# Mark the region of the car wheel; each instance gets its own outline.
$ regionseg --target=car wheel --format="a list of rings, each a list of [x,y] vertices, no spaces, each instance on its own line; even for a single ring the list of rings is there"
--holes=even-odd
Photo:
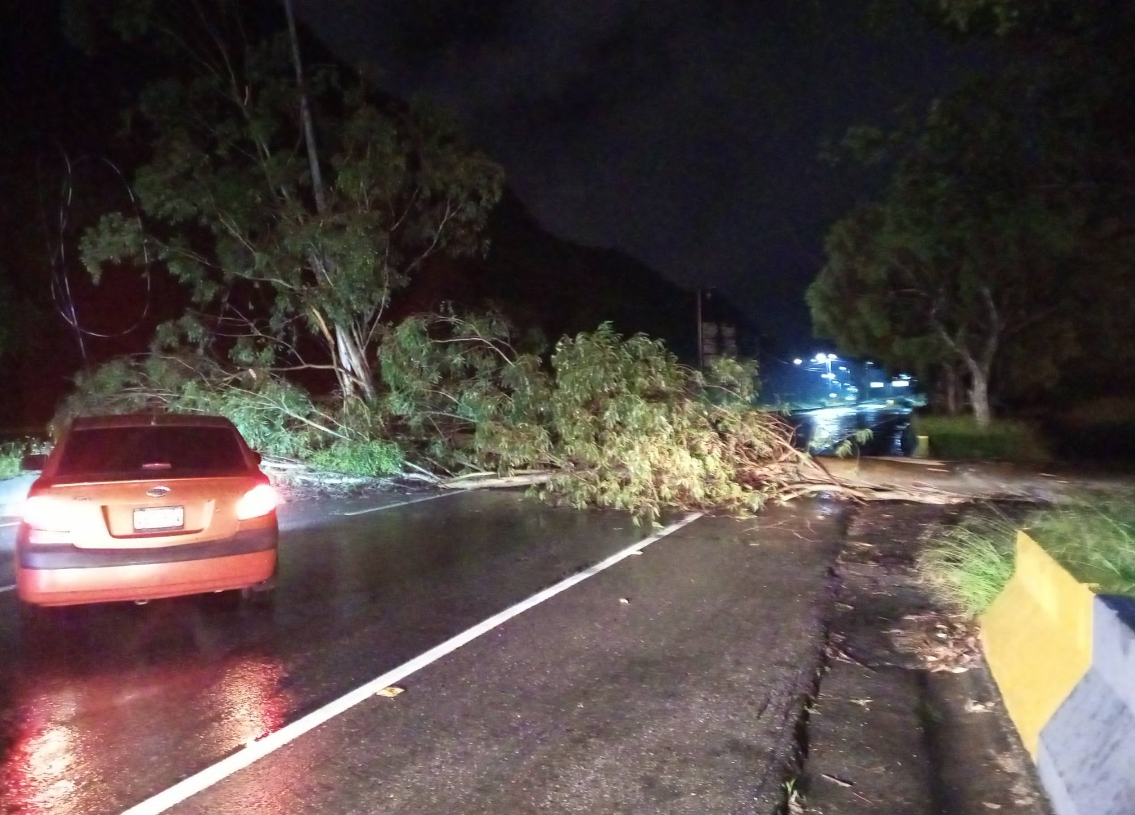
[[[908,457],[913,456],[917,448],[918,442],[917,433],[912,424],[908,423],[903,430],[900,437],[900,450],[903,456]]]
[[[242,602],[248,605],[265,607],[273,604],[275,595],[276,583],[275,575],[263,582],[246,587],[240,590],[240,597]]]
[[[240,590],[240,598],[246,603],[254,605],[271,605],[274,599],[279,573],[279,561],[277,557],[271,576],[259,583],[248,586]]]

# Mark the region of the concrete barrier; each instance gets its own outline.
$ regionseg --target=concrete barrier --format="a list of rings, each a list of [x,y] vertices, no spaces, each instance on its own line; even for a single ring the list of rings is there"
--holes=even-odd
[[[1014,575],[982,619],[982,641],[989,666],[1003,697],[1008,712],[1030,754],[1037,759],[1040,732],[1088,671],[1092,660],[1093,611],[1095,598],[1088,586],[1078,582],[1030,537],[1022,532],[1018,534]]]
[[[1015,574],[982,619],[982,639],[990,669],[1001,692],[1010,717],[1037,764],[1039,778],[1057,815],[1135,815],[1135,601],[1129,598],[1097,596],[1062,567],[1025,533],[1018,533]]]
[[[1036,758],[1041,782],[1049,796],[1056,815],[1132,815],[1135,811],[1135,603],[1126,598],[1096,597],[1093,603],[1093,627],[1092,660],[1090,669],[1042,729]]]
[[[29,488],[38,476],[38,473],[31,473],[0,480],[0,517],[8,517],[18,515],[25,499]]]

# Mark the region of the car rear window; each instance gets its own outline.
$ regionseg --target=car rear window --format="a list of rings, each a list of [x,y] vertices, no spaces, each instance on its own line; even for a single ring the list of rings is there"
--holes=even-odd
[[[248,472],[249,467],[244,457],[240,439],[234,430],[221,427],[163,426],[91,428],[73,431],[65,442],[58,465],[57,477],[64,479],[89,479],[122,480],[155,478],[239,475]]]

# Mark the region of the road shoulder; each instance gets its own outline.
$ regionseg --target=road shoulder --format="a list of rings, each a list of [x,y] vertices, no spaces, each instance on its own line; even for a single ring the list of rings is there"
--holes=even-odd
[[[931,600],[914,571],[914,561],[922,532],[948,519],[948,510],[938,507],[890,503],[865,506],[853,521],[837,564],[838,588],[827,653],[828,663],[808,718],[805,762],[798,786],[798,811],[847,815],[884,812],[935,815],[1005,812],[1020,815],[1042,815],[1046,810],[1029,757],[1012,729],[976,642],[976,627],[958,616],[946,613]]]

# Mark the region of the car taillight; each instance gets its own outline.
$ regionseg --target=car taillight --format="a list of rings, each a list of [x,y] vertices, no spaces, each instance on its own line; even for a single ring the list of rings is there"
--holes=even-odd
[[[267,515],[277,507],[279,500],[276,492],[269,484],[259,484],[240,498],[236,506],[237,520],[247,520]]]
[[[44,495],[30,496],[25,502],[22,514],[22,519],[32,530],[59,532],[69,532],[71,524],[68,502],[61,501]]]

